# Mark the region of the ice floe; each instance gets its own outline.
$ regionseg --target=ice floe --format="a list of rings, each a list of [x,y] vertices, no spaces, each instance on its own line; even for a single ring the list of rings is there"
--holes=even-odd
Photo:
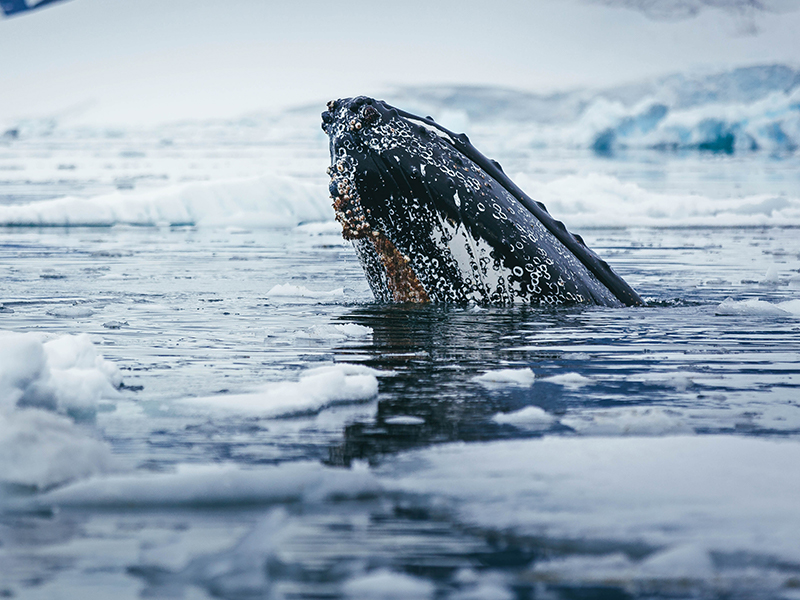
[[[541,379],[541,381],[560,385],[570,389],[577,389],[592,383],[592,379],[574,372],[570,372],[546,377]]]
[[[359,576],[354,577],[346,582],[343,587],[345,597],[355,600],[389,600],[424,599],[433,597],[435,590],[434,584],[429,581],[409,575],[392,571],[388,569],[379,569]]]
[[[310,369],[302,373],[298,381],[286,381],[267,385],[257,392],[241,394],[225,394],[195,398],[184,398],[175,402],[189,410],[245,414],[262,417],[275,417],[313,414],[331,405],[352,402],[362,402],[375,397],[378,392],[378,381],[376,376],[383,372],[360,365],[340,364]]]
[[[22,409],[13,411],[0,410],[0,483],[28,486],[40,490],[114,469],[116,465],[108,443],[94,438],[66,417],[38,409]]]
[[[0,407],[11,409],[18,405],[42,407],[63,412],[94,409],[102,398],[118,398],[117,389],[122,382],[122,376],[117,366],[102,356],[86,334],[49,337],[36,333],[21,333],[0,331]]]
[[[325,187],[316,185],[300,179],[276,175],[264,175],[259,177],[205,182],[195,182],[145,191],[122,191],[91,197],[64,197],[27,203],[0,206],[0,225],[29,226],[90,226],[123,224],[140,225],[179,225],[191,224],[204,227],[243,227],[249,229],[257,227],[291,227],[306,221],[332,221],[333,214]]]
[[[174,586],[189,584],[205,588],[214,596],[227,598],[256,597],[269,597],[273,582],[267,567],[268,561],[275,557],[284,540],[292,530],[292,523],[285,510],[279,507],[272,510],[257,522],[253,529],[239,539],[233,546],[214,553],[201,554],[193,557],[189,555],[185,544],[179,542],[155,545],[142,550],[139,564],[131,568],[130,572],[143,578],[156,580],[163,585]]]
[[[693,429],[684,412],[679,410],[660,407],[645,407],[637,406],[578,411],[574,414],[569,414],[561,419],[561,423],[584,435],[658,435],[682,433],[693,433]]]
[[[557,418],[536,406],[530,406],[519,410],[508,413],[501,413],[495,414],[492,418],[493,422],[503,425],[511,425],[519,428],[531,430],[542,430],[549,429],[551,425],[557,421]]]
[[[343,323],[339,324],[333,324],[317,325],[312,327],[305,331],[296,333],[297,338],[305,337],[313,339],[336,341],[352,339],[368,338],[372,336],[373,332],[372,328],[352,323]]]
[[[268,298],[281,300],[285,299],[289,300],[296,299],[329,300],[337,300],[345,297],[345,291],[343,287],[328,291],[320,291],[310,290],[304,286],[300,286],[288,284],[279,284],[272,287],[266,294]]]
[[[728,298],[716,307],[715,314],[722,316],[750,316],[773,317],[785,317],[800,316],[800,300],[793,300],[775,303],[757,299],[750,299],[737,301],[730,298]]]
[[[526,367],[517,369],[505,369],[491,370],[477,376],[473,377],[473,380],[487,388],[495,388],[508,386],[515,387],[530,387],[535,382],[535,375],[531,369]]]
[[[22,485],[42,489],[113,468],[114,464],[108,444],[95,438],[67,417],[58,414],[54,411],[83,417],[92,415],[101,399],[115,399],[119,397],[118,387],[122,381],[119,369],[99,354],[87,335],[46,336],[38,333],[21,333],[2,331],[0,335],[0,482]]]
[[[381,489],[380,483],[368,469],[357,465],[352,469],[331,468],[314,461],[301,461],[269,466],[249,468],[234,464],[179,465],[171,472],[140,472],[96,476],[64,486],[37,497],[35,503],[42,506],[142,507],[165,506],[214,506],[281,503],[294,501],[319,502],[328,499],[356,498],[374,495]]]
[[[800,442],[710,434],[705,436],[548,438],[434,447],[405,455],[379,471],[386,487],[447,499],[456,519],[471,526],[512,532],[517,539],[529,535],[541,544],[561,544],[568,539],[575,554],[606,554],[622,551],[647,555],[654,562],[659,553],[674,551],[678,557],[688,547],[706,563],[719,555],[753,556],[753,566],[765,561],[798,564],[800,551],[796,541],[800,535],[800,478],[790,476],[800,460]],[[630,563],[612,557],[605,571],[622,575]],[[635,559],[642,568],[658,567]]]

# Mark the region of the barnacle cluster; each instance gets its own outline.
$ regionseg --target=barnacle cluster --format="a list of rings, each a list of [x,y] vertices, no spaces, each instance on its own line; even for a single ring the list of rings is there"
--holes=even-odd
[[[345,146],[340,153],[332,153],[332,165],[326,170],[331,179],[329,187],[336,220],[342,225],[344,238],[350,240],[362,239],[371,234],[377,235],[371,228],[367,220],[367,210],[363,207],[355,182],[356,166],[346,152],[346,148],[352,149],[353,142],[351,137],[345,141]],[[347,107],[341,107],[337,101],[330,101],[327,106],[328,111],[322,115],[322,129],[333,136],[342,132],[332,130],[336,127],[352,133],[357,133],[380,120],[380,116],[377,110],[369,104],[372,99],[356,99]],[[335,119],[337,110],[350,113],[349,117]]]

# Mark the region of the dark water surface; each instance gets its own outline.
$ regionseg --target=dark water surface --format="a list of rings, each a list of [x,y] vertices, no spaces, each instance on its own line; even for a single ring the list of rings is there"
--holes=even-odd
[[[797,440],[800,433],[800,318],[744,308],[737,314],[719,314],[721,302],[759,299],[775,305],[800,298],[800,230],[793,228],[601,229],[579,232],[648,302],[647,307],[627,309],[580,307],[553,310],[443,306],[387,306],[373,303],[354,254],[335,232],[319,235],[306,229],[259,231],[116,227],[89,229],[4,229],[0,233],[4,330],[90,334],[102,353],[124,371],[123,397],[77,420],[109,442],[128,467],[166,473],[176,464],[233,463],[251,467],[311,460],[336,468],[386,469],[400,452],[454,442],[596,436],[728,435]],[[388,491],[356,499],[252,505],[244,501],[201,507],[66,508],[56,512],[5,511],[0,518],[0,593],[21,598],[151,597],[298,598],[376,597],[368,576],[387,577],[389,589],[407,589],[407,597],[468,598],[790,597],[800,577],[800,564],[747,562],[754,576],[737,586],[719,575],[644,585],[641,581],[540,577],[534,565],[554,557],[624,555],[634,562],[655,552],[653,545],[625,532],[616,539],[530,537],[512,529],[484,527],[457,517],[435,497]],[[358,363],[380,371],[378,397],[278,419],[236,413],[202,414],[186,409],[179,399],[247,392],[266,383],[293,380],[310,367],[335,363]],[[537,376],[532,386],[485,386],[473,378],[489,370],[528,368]],[[532,427],[499,422],[492,417],[532,406],[545,410],[552,420]],[[371,328],[371,335],[348,338],[319,334],[327,326],[344,322]],[[321,293],[315,297],[276,296],[269,291],[283,283]]]

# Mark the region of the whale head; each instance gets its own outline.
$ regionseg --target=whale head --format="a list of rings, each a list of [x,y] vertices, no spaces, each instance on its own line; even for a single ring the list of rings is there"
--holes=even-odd
[[[328,134],[331,158],[329,187],[337,220],[341,223],[344,238],[352,241],[376,299],[389,302],[445,302],[502,305],[521,303],[543,306],[583,303],[617,306],[642,303],[637,294],[601,260],[538,203],[525,196],[502,171],[499,165],[480,154],[463,134],[454,134],[428,118],[418,117],[371,98],[359,97],[331,101],[322,116],[322,129]]]

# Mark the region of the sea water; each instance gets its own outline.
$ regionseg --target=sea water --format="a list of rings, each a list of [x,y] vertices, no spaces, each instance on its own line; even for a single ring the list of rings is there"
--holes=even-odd
[[[501,161],[512,178],[575,231],[647,300],[647,306],[626,309],[383,305],[374,303],[353,250],[341,238],[326,193],[327,142],[310,110],[266,118],[171,125],[149,130],[31,130],[0,145],[0,330],[0,595],[25,598],[148,597],[221,598],[457,598],[800,597],[800,206],[800,171],[796,154],[623,149],[611,156],[578,146],[511,144],[504,128],[466,120],[475,146]]]

